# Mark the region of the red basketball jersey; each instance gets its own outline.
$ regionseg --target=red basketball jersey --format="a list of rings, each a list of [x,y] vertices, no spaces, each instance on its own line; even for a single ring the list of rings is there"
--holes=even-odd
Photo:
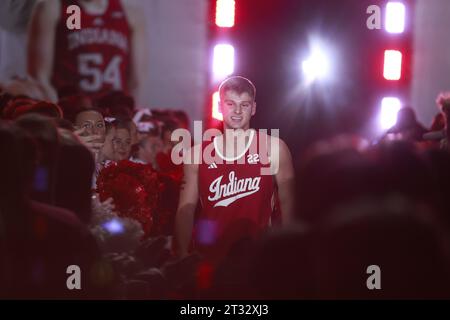
[[[130,29],[125,12],[119,0],[109,0],[107,10],[102,15],[94,15],[85,11],[77,0],[62,0],[61,5],[61,17],[57,27],[55,41],[55,50],[53,78],[53,83],[57,91],[77,89],[86,94],[93,96],[99,93],[110,90],[122,90],[127,91],[127,82],[130,63]],[[69,15],[66,11],[69,5],[78,5],[81,10],[81,29],[69,30],[66,25],[66,21]]]
[[[268,174],[270,166],[268,159],[267,148],[268,136],[252,131],[248,143],[242,156],[238,155],[235,159],[228,159],[221,155],[214,142],[204,143],[202,150],[204,154],[208,144],[214,161],[203,161],[199,166],[199,192],[202,208],[195,231],[195,244],[199,250],[209,256],[222,258],[233,245],[241,240],[255,238],[269,226],[273,207],[274,181],[272,175]]]

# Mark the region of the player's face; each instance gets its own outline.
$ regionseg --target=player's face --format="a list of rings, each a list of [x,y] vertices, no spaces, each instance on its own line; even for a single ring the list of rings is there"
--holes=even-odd
[[[256,104],[250,95],[246,92],[240,94],[235,91],[230,90],[225,92],[221,98],[220,105],[221,112],[223,116],[223,121],[225,129],[241,129],[245,130],[249,128],[250,122],[251,117],[255,114],[256,110]]]

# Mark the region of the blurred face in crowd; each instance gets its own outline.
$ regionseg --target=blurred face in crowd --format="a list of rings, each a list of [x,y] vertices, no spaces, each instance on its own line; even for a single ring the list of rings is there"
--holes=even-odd
[[[170,130],[165,130],[163,133],[162,138],[164,145],[172,145],[173,142],[171,140],[172,131]]]
[[[137,127],[134,121],[130,121],[130,132],[132,146],[133,145],[139,142],[138,137]]]
[[[173,130],[165,130],[162,134],[163,152],[167,153],[171,153],[170,152],[172,149],[179,141],[172,141],[171,138]]]
[[[144,132],[139,132],[138,130],[137,135],[137,140],[139,141],[143,141],[148,135],[148,133]]]
[[[115,132],[114,137],[112,141],[113,142],[114,160],[117,161],[128,159],[130,155],[132,143],[131,138],[130,131],[126,129],[122,128],[119,128],[115,130]]]
[[[148,136],[142,140],[139,147],[139,159],[145,161],[143,162],[149,163],[154,165],[155,164],[156,156],[159,152],[162,152],[163,148],[163,144],[162,140],[158,137],[152,136]]]
[[[101,152],[102,160],[114,160],[114,155],[113,140],[115,136],[115,128],[113,127],[108,130],[108,131],[105,137],[105,141],[100,151]]]
[[[105,123],[102,115],[96,111],[91,110],[89,111],[85,111],[80,113],[76,116],[75,125],[76,127],[85,129],[83,136],[84,135],[88,136],[91,135],[98,135],[102,137],[99,140],[94,142],[104,142],[105,137],[106,133]]]
[[[250,94],[246,92],[239,94],[238,92],[231,90],[226,90],[221,98],[220,105],[221,112],[223,116],[223,121],[225,129],[241,129],[245,130],[249,129],[251,117],[255,114],[256,110],[256,104]]]

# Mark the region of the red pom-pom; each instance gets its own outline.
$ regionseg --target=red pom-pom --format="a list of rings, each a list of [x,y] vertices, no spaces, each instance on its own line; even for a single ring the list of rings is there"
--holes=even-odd
[[[152,229],[153,219],[153,215],[158,205],[158,200],[161,189],[161,185],[157,174],[150,165],[138,164],[128,160],[124,160],[117,163],[113,163],[104,168],[100,173],[97,180],[97,191],[102,202],[109,198],[113,198],[116,209],[121,217],[131,218],[141,223],[146,237],[149,235]]]

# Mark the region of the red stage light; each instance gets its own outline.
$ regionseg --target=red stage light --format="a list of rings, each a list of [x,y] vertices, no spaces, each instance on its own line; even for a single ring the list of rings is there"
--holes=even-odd
[[[402,64],[402,54],[400,51],[394,50],[385,50],[384,57],[384,69],[383,74],[385,79],[388,80],[400,80],[401,76]]]

